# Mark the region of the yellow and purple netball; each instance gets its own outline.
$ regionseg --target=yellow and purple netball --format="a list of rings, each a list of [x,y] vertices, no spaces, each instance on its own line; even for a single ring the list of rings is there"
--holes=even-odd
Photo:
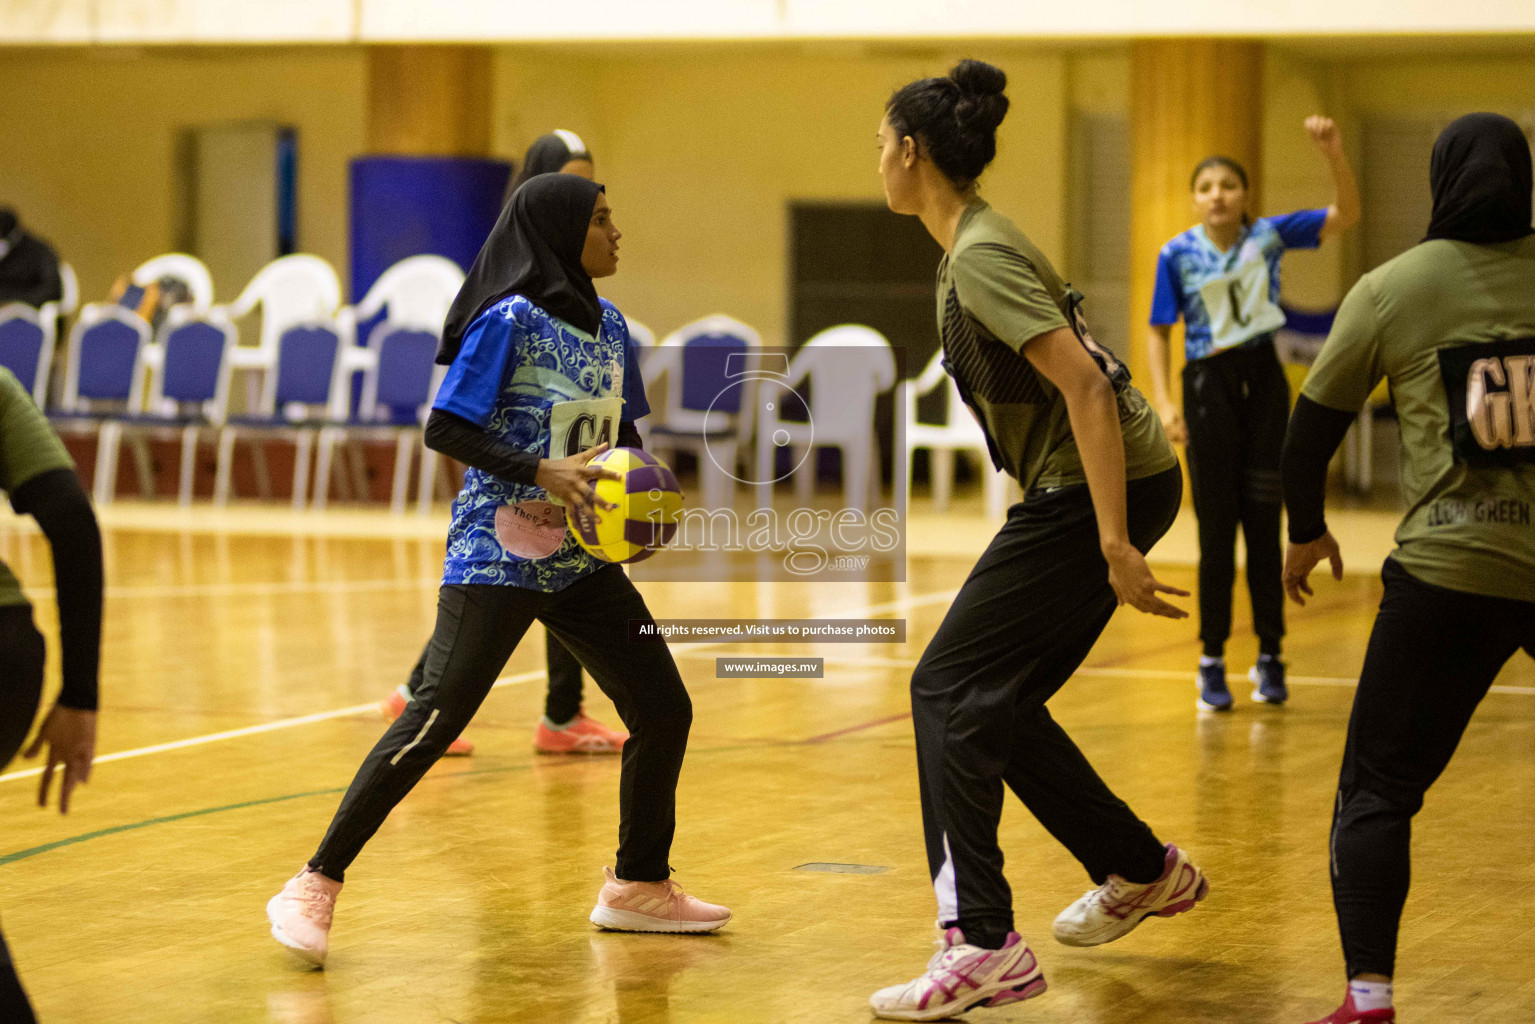
[[[631,563],[648,558],[673,539],[682,507],[682,495],[675,475],[663,461],[640,449],[619,446],[593,458],[590,464],[619,474],[620,480],[600,479],[595,486],[597,500],[618,506],[612,510],[597,508],[591,513],[582,513],[572,517],[571,529],[578,543],[595,557],[608,562]]]

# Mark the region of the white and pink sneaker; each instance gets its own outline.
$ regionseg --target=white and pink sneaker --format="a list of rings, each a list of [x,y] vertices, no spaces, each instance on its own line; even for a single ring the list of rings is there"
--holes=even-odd
[[[1084,947],[1101,945],[1115,940],[1130,932],[1149,916],[1170,917],[1190,910],[1208,894],[1209,885],[1202,871],[1176,846],[1167,843],[1164,872],[1156,881],[1146,884],[1137,884],[1111,874],[1105,884],[1089,892],[1063,911],[1054,922],[1054,937],[1064,945]]]
[[[605,882],[600,891],[597,904],[589,918],[593,924],[608,930],[635,932],[694,933],[715,931],[728,923],[732,914],[727,908],[702,901],[685,893],[679,884],[670,879],[658,882],[625,881],[617,878],[611,868],[604,867]]]
[[[276,940],[316,966],[323,966],[328,950],[328,933],[331,927],[336,900],[342,884],[306,867],[285,884],[282,890],[267,903],[267,912],[271,925],[271,934]]]
[[[993,1007],[1030,998],[1045,992],[1047,985],[1037,958],[1016,932],[1009,933],[1003,949],[989,950],[967,944],[960,928],[952,927],[943,932],[925,973],[912,981],[878,990],[870,998],[870,1007],[878,1018],[927,1022],[956,1016],[978,1006]]]

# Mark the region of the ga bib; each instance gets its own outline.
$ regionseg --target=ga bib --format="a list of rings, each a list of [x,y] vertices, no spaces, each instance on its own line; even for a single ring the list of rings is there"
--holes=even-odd
[[[600,444],[616,445],[618,430],[623,404],[622,398],[617,396],[607,398],[570,400],[555,403],[550,409],[550,459],[558,459],[578,454]],[[549,499],[559,505],[559,501],[551,495]]]

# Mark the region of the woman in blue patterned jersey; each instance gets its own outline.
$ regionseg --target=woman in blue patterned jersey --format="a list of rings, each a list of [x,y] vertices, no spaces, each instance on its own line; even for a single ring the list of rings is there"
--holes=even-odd
[[[1288,699],[1280,647],[1284,631],[1280,544],[1280,456],[1289,410],[1289,386],[1274,352],[1273,335],[1286,321],[1280,308],[1279,265],[1285,249],[1317,247],[1323,239],[1339,235],[1359,220],[1358,191],[1333,120],[1313,115],[1304,125],[1328,162],[1336,196],[1330,207],[1250,219],[1246,170],[1228,157],[1212,156],[1197,164],[1191,182],[1194,209],[1202,222],[1169,241],[1159,253],[1149,339],[1153,397],[1171,440],[1185,442],[1200,542],[1199,587],[1200,634],[1203,645],[1198,674],[1201,710],[1225,711],[1233,707],[1225,672],[1224,647],[1230,633],[1237,526],[1242,528],[1247,555],[1247,578],[1260,654],[1251,672],[1255,701],[1278,704]],[[1184,410],[1181,416],[1167,385],[1170,329],[1181,315],[1185,324]]]
[[[553,633],[545,629],[548,684],[543,715],[534,732],[534,750],[541,754],[618,754],[629,735],[584,714],[582,664]],[[529,179],[541,174],[566,173],[593,180],[595,176],[594,158],[585,143],[572,131],[558,129],[537,139],[527,150],[521,167],[508,185],[503,205],[509,203],[516,190]],[[428,640],[409,678],[380,703],[385,718],[392,721],[401,715],[422,679],[429,646]],[[637,371],[625,377],[625,422],[634,422],[649,413],[641,378]],[[470,756],[474,744],[462,734],[449,745],[444,756]],[[622,443],[640,447],[637,434]],[[637,360],[626,360],[626,365],[637,365]]]
[[[450,365],[427,425],[426,443],[470,466],[453,510],[437,619],[421,685],[363,763],[312,860],[267,904],[274,937],[313,963],[324,963],[333,908],[346,869],[392,810],[473,717],[517,644],[536,618],[552,629],[586,666],[632,733],[622,752],[617,870],[607,868],[592,922],[616,930],[676,932],[712,931],[729,921],[729,910],[688,897],[669,877],[676,789],[691,719],[691,703],[666,644],[626,642],[630,621],[653,622],[644,601],[618,565],[597,560],[576,543],[565,527],[565,510],[591,510],[596,479],[614,475],[589,464],[591,458],[633,431],[624,408],[628,334],[623,315],[597,296],[592,279],[616,273],[619,237],[602,186],[573,174],[545,174],[529,180],[504,209],[447,317],[438,361]]]

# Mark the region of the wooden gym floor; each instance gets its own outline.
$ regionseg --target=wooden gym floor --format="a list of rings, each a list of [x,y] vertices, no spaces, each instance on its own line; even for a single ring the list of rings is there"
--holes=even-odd
[[[675,646],[697,713],[681,787],[674,870],[690,891],[733,907],[735,920],[715,937],[600,934],[585,921],[616,840],[616,759],[536,758],[529,747],[543,692],[542,635],[531,633],[471,728],[475,757],[441,762],[390,819],[354,867],[340,902],[328,970],[305,970],[269,938],[262,904],[311,853],[354,769],[383,727],[371,705],[407,674],[432,623],[443,524],[340,511],[323,517],[116,507],[106,511],[109,577],[100,750],[105,757],[67,818],[33,807],[35,779],[19,764],[0,780],[0,917],[44,1024],[546,1022],[827,1022],[867,1020],[870,991],[914,976],[927,960],[934,907],[923,856],[907,690],[910,669],[988,532],[964,516],[916,517],[910,582],[898,585],[656,585],[645,588],[656,616],[893,616],[909,621],[909,644],[749,650],[826,656],[824,681],[717,680],[712,658],[728,649]],[[1050,992],[1026,1004],[969,1015],[990,1022],[1299,1024],[1332,1010],[1343,987],[1327,879],[1327,825],[1352,687],[1380,589],[1375,576],[1389,515],[1339,520],[1356,537],[1353,574],[1289,617],[1293,701],[1281,710],[1252,705],[1241,683],[1234,714],[1202,717],[1193,709],[1194,626],[1122,613],[1052,708],[1113,785],[1162,835],[1189,848],[1212,878],[1212,897],[1189,916],[1152,922],[1111,947],[1074,951],[1051,941],[1052,916],[1090,885],[1078,867],[1011,799],[1001,829],[1020,927],[1045,964]],[[1415,883],[1404,924],[1398,1003],[1404,1021],[1535,1020],[1535,931],[1523,915],[1535,878],[1535,663],[1521,656],[1502,676],[1417,823]],[[51,644],[56,633],[45,544],[22,523],[0,523],[0,554],[27,580]],[[1160,553],[1166,578],[1191,588],[1191,528],[1183,521]],[[1239,677],[1255,652],[1251,636],[1238,636],[1228,659]],[[814,862],[880,867],[876,874],[795,870]],[[589,685],[588,710],[611,723],[613,709]]]

